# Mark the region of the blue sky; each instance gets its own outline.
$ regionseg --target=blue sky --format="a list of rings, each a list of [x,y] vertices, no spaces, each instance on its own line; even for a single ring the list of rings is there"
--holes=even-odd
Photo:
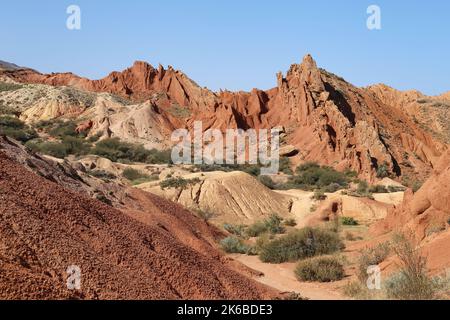
[[[70,71],[91,78],[100,78],[115,70],[121,70],[131,65],[134,60],[145,60],[154,65],[160,63],[182,70],[198,83],[212,89],[249,90],[254,87],[265,89],[275,86],[277,71],[285,73],[291,64],[299,62],[306,53],[311,53],[320,66],[343,77],[355,85],[362,86],[382,82],[402,90],[415,88],[427,94],[439,94],[450,90],[450,1],[436,0],[423,1],[389,0],[302,1],[226,0],[162,0],[158,1],[54,0],[28,1],[2,1],[0,12],[0,59],[46,72]],[[82,30],[72,32],[66,28],[66,8],[71,4],[79,5],[82,12]],[[371,3],[381,7],[382,30],[372,32],[366,28],[367,8]]]

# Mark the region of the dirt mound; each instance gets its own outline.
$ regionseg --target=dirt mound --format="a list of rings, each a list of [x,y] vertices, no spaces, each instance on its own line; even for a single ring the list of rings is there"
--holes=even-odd
[[[279,73],[277,77],[277,87],[266,91],[254,89],[250,92],[234,92],[224,91],[216,93],[200,87],[181,72],[170,67],[166,70],[161,65],[156,69],[144,62],[136,62],[132,67],[120,72],[114,72],[100,80],[91,80],[79,77],[70,73],[45,75],[29,70],[4,71],[2,74],[18,81],[60,86],[66,85],[89,91],[114,93],[141,102],[148,99],[149,105],[146,110],[152,114],[147,116],[144,111],[131,117],[121,116],[127,122],[117,134],[126,136],[135,129],[130,123],[142,117],[150,119],[148,127],[155,123],[167,130],[157,130],[163,135],[175,128],[190,128],[197,119],[203,121],[203,129],[218,128],[224,130],[228,128],[266,128],[283,127],[285,131],[284,143],[299,151],[293,158],[296,163],[312,160],[343,169],[348,168],[356,171],[363,177],[373,180],[379,167],[384,166],[395,176],[426,175],[445,147],[438,143],[401,109],[391,107],[392,100],[369,89],[355,87],[338,77],[318,67],[312,57],[307,55],[300,64],[293,64],[286,75]],[[147,126],[144,120],[138,126]],[[111,119],[104,116],[105,124]],[[122,122],[118,121],[117,126],[121,128]]]
[[[162,190],[158,182],[143,184],[137,187],[155,194],[160,195],[170,200],[181,204],[186,207],[210,212],[214,214],[212,221],[217,224],[228,223],[250,223],[267,218],[270,215],[275,213],[283,217],[290,216],[289,209],[291,202],[291,198],[277,193],[267,188],[251,175],[243,172],[206,172],[204,173],[195,173],[184,176],[185,179],[193,179],[198,178],[199,182],[184,189],[176,189],[174,188]]]
[[[0,151],[0,298],[6,299],[67,298],[102,299],[256,299],[269,297],[272,292],[225,266],[218,252],[206,238],[215,236],[215,230],[206,231],[210,228],[181,208],[156,197],[151,197],[146,201],[154,206],[141,212],[142,216],[138,221],[123,213],[89,197],[66,189],[53,182],[36,175]],[[74,264],[81,268],[81,291],[69,291],[66,286],[66,269]],[[152,216],[155,211],[158,220],[166,220],[153,223]],[[206,239],[201,237],[204,231]],[[190,237],[185,237],[190,232]]]

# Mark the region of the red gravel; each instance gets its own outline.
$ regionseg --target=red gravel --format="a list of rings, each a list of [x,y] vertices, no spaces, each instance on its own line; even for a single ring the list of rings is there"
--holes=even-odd
[[[236,272],[222,262],[223,258],[211,244],[211,240],[217,235],[217,231],[191,215],[180,207],[154,196],[146,196],[140,193],[135,203],[142,203],[126,214],[80,193],[76,193],[31,172],[0,151],[0,299],[65,299],[69,298],[92,299],[257,299],[273,297],[273,291]],[[81,291],[71,291],[66,288],[66,268],[71,265],[78,265],[82,270]]]

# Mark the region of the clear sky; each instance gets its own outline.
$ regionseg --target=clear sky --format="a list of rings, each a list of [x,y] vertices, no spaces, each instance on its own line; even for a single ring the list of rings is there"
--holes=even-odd
[[[154,65],[160,63],[182,70],[198,83],[212,89],[249,90],[254,87],[266,89],[276,85],[276,71],[286,72],[290,64],[299,62],[306,53],[311,53],[320,66],[343,77],[355,85],[362,86],[382,82],[399,89],[418,89],[427,94],[439,94],[450,90],[450,1],[438,0],[419,1],[407,0],[345,0],[340,1],[264,0],[131,0],[125,1],[85,0],[2,1],[0,8],[0,59],[36,69],[42,72],[58,72],[69,71],[91,78],[100,78],[115,70],[121,70],[129,66],[136,60],[145,60]],[[66,9],[71,3],[81,7],[81,31],[71,31],[66,28]],[[366,28],[367,6],[375,4],[381,8],[382,29],[371,31]]]

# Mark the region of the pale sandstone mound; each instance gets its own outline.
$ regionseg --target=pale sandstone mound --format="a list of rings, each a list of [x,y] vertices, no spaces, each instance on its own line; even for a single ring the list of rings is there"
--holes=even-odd
[[[137,207],[127,215],[81,193],[76,193],[31,172],[0,149],[0,299],[64,299],[68,298],[93,299],[258,299],[272,297],[273,292],[234,271],[225,265],[220,253],[211,245],[218,232],[182,208],[155,196],[148,195],[147,200],[137,199],[133,202]],[[78,265],[82,272],[81,290],[71,291],[66,288],[67,268],[71,265]],[[130,217],[136,215],[136,220]]]
[[[311,56],[307,55],[300,64],[293,64],[285,76],[278,74],[276,88],[265,91],[255,89],[250,92],[224,92],[214,93],[197,85],[184,74],[171,68],[165,69],[160,66],[157,70],[145,62],[138,62],[122,72],[114,72],[103,79],[92,81],[69,73],[45,75],[29,70],[4,71],[3,75],[22,82],[42,83],[57,86],[70,85],[83,90],[114,93],[137,101],[150,100],[153,115],[142,115],[153,119],[149,123],[157,123],[169,131],[175,128],[191,128],[195,120],[202,120],[204,129],[217,128],[224,130],[228,128],[270,128],[282,126],[285,130],[284,143],[296,151],[292,153],[294,163],[312,160],[341,169],[349,168],[358,172],[360,176],[374,181],[378,167],[386,166],[389,172],[396,176],[421,175],[426,176],[445,147],[438,143],[402,110],[391,106],[393,100],[371,90],[355,87],[335,75],[318,68]],[[130,125],[125,115],[123,125],[118,122],[117,134],[127,136],[142,125]],[[155,139],[144,134],[138,134],[139,139]],[[132,117],[135,121],[142,113]],[[105,122],[111,121],[105,116]]]
[[[162,190],[157,182],[138,185],[137,187],[155,194],[160,195],[170,200],[181,204],[186,207],[208,211],[214,214],[212,221],[216,223],[250,223],[267,218],[270,214],[277,214],[282,217],[286,217],[290,216],[289,210],[291,203],[291,198],[277,193],[269,189],[256,180],[255,178],[244,172],[209,172],[201,174],[196,173],[184,176],[183,178],[188,179],[199,178],[200,182],[190,186],[185,189],[168,189]]]

